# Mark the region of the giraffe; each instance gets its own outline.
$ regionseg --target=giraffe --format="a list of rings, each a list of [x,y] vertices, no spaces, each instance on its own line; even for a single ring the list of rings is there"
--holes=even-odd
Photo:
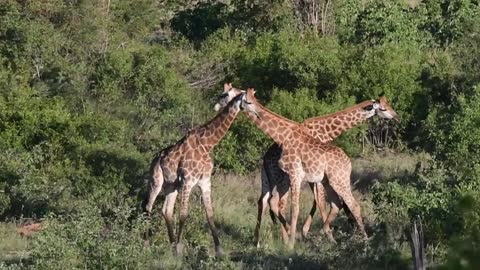
[[[241,109],[251,121],[268,136],[272,138],[274,142],[282,146],[282,153],[279,163],[280,169],[287,173],[290,180],[290,186],[292,197],[290,230],[288,230],[287,225],[285,220],[280,219],[285,231],[289,231],[289,236],[288,243],[289,248],[293,248],[295,243],[296,229],[299,211],[300,186],[303,181],[314,183],[320,183],[326,174],[330,185],[333,189],[343,200],[353,215],[362,234],[367,238],[360,212],[360,207],[352,195],[350,184],[351,162],[347,155],[339,148],[331,144],[323,144],[316,139],[307,134],[303,125],[285,118],[265,108],[258,102],[254,96],[255,90],[250,87],[242,97],[242,102]],[[327,231],[327,235],[332,233]]]
[[[302,124],[305,128],[306,133],[324,143],[330,143],[343,132],[356,126],[366,120],[376,115],[382,118],[399,120],[398,116],[388,103],[386,97],[382,95],[378,103],[373,100],[364,101],[351,107],[335,113],[323,116],[306,119]],[[288,175],[283,172],[280,168],[278,162],[281,157],[282,147],[275,143],[267,150],[263,158],[262,177],[262,192],[258,202],[258,208],[257,225],[255,231],[255,244],[259,247],[259,232],[262,218],[268,202],[271,212],[271,216],[274,221],[276,216],[280,219],[285,218],[284,210],[288,196],[289,186],[289,182]],[[351,214],[341,200],[324,179],[321,184],[308,183],[314,194],[314,198],[312,207],[302,229],[302,234],[304,238],[307,236],[317,205],[319,209],[325,226],[324,231],[330,231],[329,225],[333,220],[327,221],[326,202],[327,198],[331,206],[331,211],[338,213],[340,208],[344,208],[347,214]],[[328,238],[334,242],[334,238]]]
[[[211,120],[205,124],[192,129],[180,140],[175,144],[163,149],[152,161],[150,170],[151,176],[149,193],[144,202],[144,211],[150,216],[155,199],[163,190],[166,194],[162,212],[165,219],[170,243],[175,245],[177,255],[182,254],[183,247],[182,240],[182,233],[188,213],[189,199],[192,188],[198,184],[202,193],[202,200],[205,210],[207,219],[213,238],[216,254],[222,257],[223,251],[214,222],[211,195],[211,175],[213,167],[213,163],[210,153],[224,136],[235,119],[240,110],[242,95],[234,97],[228,104],[223,104],[224,108]],[[180,193],[181,201],[178,230],[175,238],[173,219],[174,206],[178,192]],[[224,95],[228,95],[233,88],[231,84],[224,84]]]
[[[399,120],[398,116],[388,103],[385,97],[381,96],[379,104],[373,100],[364,101],[351,107],[335,113],[323,116],[307,119],[302,123],[308,134],[323,143],[329,143],[345,131],[357,125],[376,114],[382,118]],[[276,216],[280,219],[283,224],[285,222],[283,210],[286,205],[286,201],[289,189],[289,182],[288,175],[281,170],[278,163],[281,156],[282,150],[278,144],[274,143],[267,151],[264,156],[261,176],[262,190],[261,195],[258,201],[258,208],[257,225],[255,229],[255,243],[259,248],[259,234],[262,217],[266,209],[267,201],[270,206],[270,213],[273,221],[276,222]],[[324,224],[327,218],[325,206],[327,198],[334,212],[338,212],[340,206],[348,213],[350,212],[344,205],[333,190],[324,179],[321,184],[308,183],[314,194],[314,198],[312,207],[302,230],[302,235],[306,237],[314,214],[317,206],[319,207]],[[243,91],[235,88],[229,96],[223,96],[223,100],[220,99],[223,104]],[[285,238],[288,233],[282,225],[282,236]],[[324,231],[330,231],[328,222]]]

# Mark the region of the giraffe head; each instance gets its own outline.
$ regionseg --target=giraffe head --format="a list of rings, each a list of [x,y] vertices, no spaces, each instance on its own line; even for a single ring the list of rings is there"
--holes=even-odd
[[[381,117],[381,118],[392,119],[392,118],[398,122],[400,122],[400,118],[396,112],[393,109],[388,102],[385,96],[382,95],[379,100],[379,101],[374,103],[374,107],[377,115]]]
[[[248,88],[246,92],[243,96],[241,105],[240,107],[242,111],[253,114],[260,118],[260,115],[257,110],[257,105],[258,103],[255,97],[255,92],[254,88]]]
[[[217,102],[214,107],[215,111],[217,111],[226,106],[232,100],[239,95],[246,92],[242,90],[232,87],[232,83],[225,83],[224,86],[224,92],[218,97]]]

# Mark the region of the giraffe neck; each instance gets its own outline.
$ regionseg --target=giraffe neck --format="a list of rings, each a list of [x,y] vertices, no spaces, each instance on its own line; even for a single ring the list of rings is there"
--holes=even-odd
[[[221,140],[225,135],[228,130],[234,121],[240,110],[237,102],[232,101],[224,108],[211,120],[207,123],[197,128],[195,132],[198,134],[200,143],[202,144],[207,151],[211,151]]]
[[[264,107],[259,103],[256,100],[252,102],[255,104],[256,114],[250,111],[246,111],[246,116],[255,123],[256,126],[263,131],[266,135],[270,137],[278,144],[282,145],[287,140],[291,137],[290,134],[295,130],[299,130],[300,124],[283,117],[271,111]]]
[[[365,101],[363,102],[344,110],[329,115],[307,119],[303,123],[305,133],[325,143],[333,140],[345,131],[350,129],[358,125],[375,114],[374,108],[370,109],[366,107],[373,105],[373,101]]]

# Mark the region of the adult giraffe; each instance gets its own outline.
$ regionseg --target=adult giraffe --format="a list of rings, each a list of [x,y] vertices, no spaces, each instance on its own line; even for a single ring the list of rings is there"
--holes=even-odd
[[[386,98],[383,95],[378,102],[371,100],[365,101],[338,112],[323,116],[306,119],[302,124],[306,133],[323,143],[330,143],[342,133],[356,126],[377,114],[381,118],[399,120],[398,116],[389,104]],[[276,215],[280,219],[284,219],[284,213],[290,185],[288,175],[281,170],[278,163],[281,157],[282,151],[281,146],[275,143],[268,149],[263,158],[262,179],[262,192],[258,202],[258,209],[257,226],[255,232],[255,242],[258,247],[259,241],[259,233],[262,217],[268,202],[271,210],[273,220]],[[330,232],[330,225],[340,208],[345,208],[346,212],[349,212],[342,202],[325,180],[320,184],[309,183],[314,195],[314,199],[312,207],[303,227],[302,233],[305,238],[310,227],[317,205],[319,209],[324,223],[324,232]],[[330,214],[327,215],[326,206],[327,199],[331,206]],[[334,242],[333,236],[329,233],[329,239]]]
[[[385,97],[381,96],[380,102],[373,101],[365,101],[344,110],[328,115],[307,119],[302,124],[306,133],[324,143],[329,143],[345,131],[357,125],[376,114],[382,118],[399,120],[398,116],[388,103]],[[263,158],[262,177],[262,190],[261,195],[258,201],[258,208],[257,225],[255,231],[255,242],[258,247],[259,241],[259,233],[262,217],[268,203],[270,206],[272,219],[276,221],[276,215],[283,224],[286,224],[283,211],[285,206],[290,186],[290,182],[287,174],[280,169],[279,162],[283,150],[279,144],[275,143],[267,150]],[[302,232],[305,237],[308,232],[317,205],[318,205],[324,222],[324,232],[330,232],[330,224],[333,220],[343,204],[338,196],[331,188],[325,180],[320,184],[309,183],[311,188],[314,193],[314,199],[312,208],[303,228]],[[216,108],[224,106],[234,97],[244,92],[244,90],[234,88],[229,92],[222,95],[217,103]],[[327,223],[327,215],[325,207],[327,198],[331,206],[330,218]],[[285,241],[287,234],[288,226],[282,226],[282,235]],[[327,233],[331,241],[335,241],[331,234]],[[344,209],[349,212],[348,208]]]
[[[224,136],[240,111],[243,95],[238,95],[231,100],[212,120],[205,124],[192,129],[177,143],[162,150],[152,161],[151,168],[150,190],[144,204],[144,210],[150,215],[155,199],[162,190],[167,194],[162,211],[166,222],[170,243],[175,244],[176,254],[181,254],[183,249],[182,234],[188,212],[189,198],[192,188],[198,184],[202,193],[202,201],[204,205],[207,219],[214,240],[216,255],[222,256],[223,252],[213,218],[213,209],[211,199],[211,175],[213,167],[213,162],[210,154],[212,150]],[[177,235],[175,239],[173,220],[174,205],[179,191],[181,196],[180,214]],[[233,89],[231,84],[224,84],[225,93]]]
[[[328,177],[329,183],[337,194],[342,198],[354,217],[362,234],[367,238],[360,212],[360,207],[352,195],[350,184],[351,162],[347,155],[339,148],[331,144],[324,144],[307,134],[303,125],[285,118],[265,108],[258,102],[254,96],[254,90],[250,88],[246,91],[246,95],[242,95],[242,102],[241,109],[245,112],[247,117],[254,122],[257,127],[270,137],[278,144],[282,146],[282,155],[279,161],[279,165],[282,170],[288,174],[290,181],[292,200],[292,212],[290,228],[290,236],[288,244],[290,248],[294,247],[299,208],[300,185],[304,181],[315,183],[320,183],[325,175]],[[285,231],[288,231],[285,220],[280,220]]]

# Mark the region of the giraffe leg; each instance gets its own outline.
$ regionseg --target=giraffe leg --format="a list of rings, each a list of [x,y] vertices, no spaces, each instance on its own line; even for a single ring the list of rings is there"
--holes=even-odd
[[[223,256],[224,253],[219,240],[218,231],[215,225],[214,220],[214,215],[212,203],[211,198],[211,183],[210,178],[206,178],[199,182],[199,186],[202,192],[202,200],[205,210],[207,219],[212,235],[215,247],[216,255],[219,256]]]
[[[154,169],[153,172],[152,178],[150,184],[150,190],[147,202],[145,206],[144,211],[149,215],[150,215],[153,205],[159,193],[161,192],[164,181],[163,172],[160,166],[157,165]]]
[[[316,190],[315,185],[314,183],[308,183],[314,195],[314,198],[311,210],[304,223],[303,229],[302,230],[302,234],[303,238],[306,238],[311,225],[312,220],[314,215],[316,211],[317,205],[316,200],[317,202],[317,194]]]
[[[351,212],[342,200],[340,209],[343,209],[347,218],[347,219],[349,226],[353,227],[353,233],[355,233],[357,228],[356,228],[355,224],[356,222],[354,217]]]
[[[291,222],[290,229],[289,234],[290,232],[290,237],[288,247],[291,249],[293,249],[295,243],[296,237],[296,228],[298,219],[299,211],[299,205],[300,193],[301,181],[302,179],[296,175],[290,175],[291,183],[291,192],[292,196],[291,207]]]
[[[339,211],[339,207],[334,203],[332,201],[329,214],[323,225],[323,229],[328,238],[331,242],[336,243],[336,242],[333,236],[332,231],[330,227],[331,221],[332,223],[335,219]]]
[[[309,183],[312,190],[314,194],[314,201],[311,209],[310,214],[305,222],[304,226],[302,230],[303,237],[306,238],[307,235],[310,228],[311,222],[313,218],[313,217],[317,206],[319,210],[322,217],[322,221],[324,222],[327,220],[326,199],[326,191],[324,186],[322,183],[318,183],[312,184]]]
[[[335,203],[338,206],[339,210],[339,211],[343,209],[347,218],[348,225],[353,228],[353,233],[355,233],[357,228],[356,229],[355,223],[356,225],[356,221],[349,209],[340,197],[332,190],[328,195],[332,200],[333,202],[331,203]],[[331,193],[333,193],[334,194],[329,194]]]
[[[281,232],[282,238],[285,244],[288,242],[288,227],[289,227],[286,220],[283,214],[282,216],[279,207],[281,206],[280,203],[280,195],[277,190],[278,189],[274,188],[271,195],[270,199],[268,202],[271,210],[281,223]],[[289,194],[287,193],[282,196],[286,196]]]
[[[171,244],[175,243],[174,222],[173,218],[175,202],[176,202],[176,198],[178,193],[177,189],[173,189],[171,192],[167,193],[162,210],[163,215],[166,223],[169,240]]]
[[[285,234],[284,235],[285,239],[288,239],[288,236],[290,229],[289,225],[286,220],[286,208],[288,200],[288,193],[284,193],[280,198],[278,204],[279,220],[283,220],[285,224],[284,227],[285,229],[281,232]]]
[[[181,194],[181,204],[180,211],[179,224],[177,233],[176,250],[177,255],[181,255],[183,252],[182,234],[186,219],[188,215],[189,197],[193,186],[186,178],[182,187]]]
[[[320,213],[322,217],[322,221],[324,222],[327,220],[327,216],[328,217],[326,208],[328,195],[327,196],[327,191],[324,183],[317,183],[316,185],[317,201],[317,205],[319,209]]]
[[[257,203],[258,204],[257,208],[258,206],[257,222],[255,230],[255,244],[257,247],[258,249],[260,246],[259,241],[260,235],[260,231],[262,219],[263,216],[265,211],[268,204],[268,199],[270,195],[270,193],[265,193],[267,194],[262,194]],[[276,217],[271,217],[274,218]]]
[[[270,184],[270,180],[267,173],[267,168],[264,163],[261,172],[261,195],[257,203],[258,212],[257,217],[257,222],[254,236],[255,240],[255,244],[259,249],[260,245],[259,243],[260,239],[260,230],[263,216],[266,209],[271,192]],[[275,225],[276,221],[275,215],[271,209],[269,209],[270,216],[272,219],[272,221]]]
[[[341,198],[349,209],[351,213],[354,217],[357,223],[359,229],[364,237],[364,239],[368,239],[368,235],[366,234],[364,226],[361,215],[361,210],[360,206],[353,196],[350,185],[350,181],[349,176],[346,180],[338,177],[335,179],[330,180],[330,184],[335,191]]]

